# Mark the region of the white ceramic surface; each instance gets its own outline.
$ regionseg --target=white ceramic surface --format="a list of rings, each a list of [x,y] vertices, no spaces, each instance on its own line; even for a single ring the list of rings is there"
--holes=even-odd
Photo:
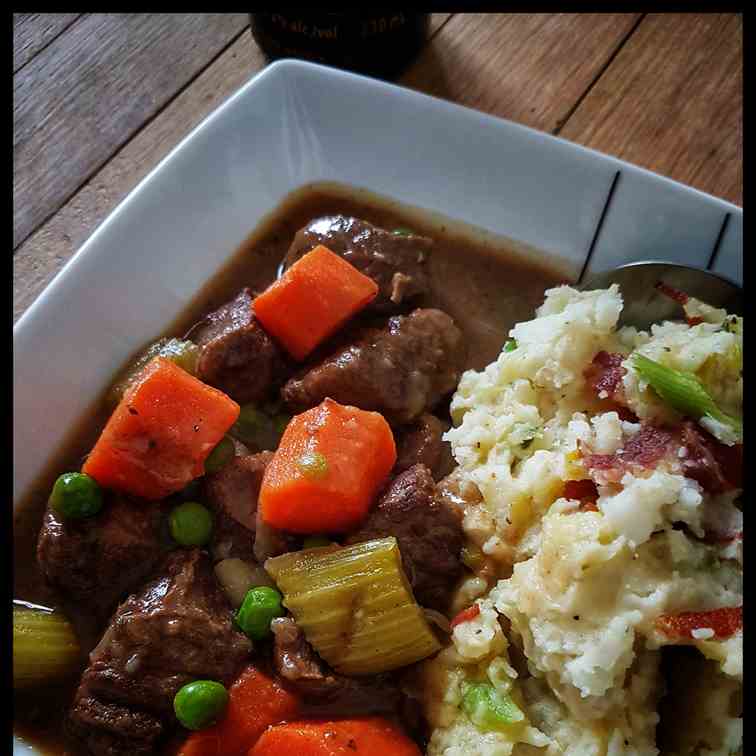
[[[115,369],[180,313],[202,284],[229,258],[257,223],[291,191],[313,181],[329,180],[359,186],[514,239],[563,259],[577,274],[584,266],[595,237],[589,268],[595,270],[635,259],[668,258],[707,266],[727,213],[731,216],[715,259],[716,269],[738,278],[742,270],[742,209],[617,160],[537,131],[389,84],[306,63],[282,60],[257,75],[183,140],[119,205],[21,318],[14,329],[14,501],[18,500],[62,441],[65,432],[110,380]],[[616,172],[621,174],[605,211]],[[15,753],[33,753],[16,742]]]
[[[712,264],[712,270],[728,277],[742,284],[743,278],[743,219],[742,212],[731,215],[725,228],[720,245]]]

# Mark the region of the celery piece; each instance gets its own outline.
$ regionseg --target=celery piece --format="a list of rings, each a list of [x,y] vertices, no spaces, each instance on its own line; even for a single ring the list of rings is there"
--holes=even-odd
[[[274,579],[284,596],[284,604],[317,652],[339,673],[349,675],[369,675],[387,671],[411,664],[438,651],[441,647],[421,608],[415,601],[402,567],[398,544],[393,536],[344,547],[319,548],[289,553],[266,561],[265,568]]]
[[[462,708],[474,724],[481,730],[505,730],[510,726],[524,721],[524,714],[508,694],[499,691],[487,682],[464,682],[462,686]]]
[[[109,404],[114,405],[119,403],[127,389],[138,379],[146,365],[155,357],[159,356],[170,360],[192,375],[196,374],[197,364],[199,356],[199,347],[191,342],[172,338],[163,338],[147,347],[134,361],[129,364],[119,376],[109,391],[107,397]]]
[[[215,566],[214,571],[217,579],[233,607],[238,609],[242,604],[248,592],[251,588],[262,586],[275,587],[275,583],[261,566],[236,558],[230,558],[219,561]]]
[[[58,613],[14,605],[13,612],[13,688],[26,688],[59,680],[70,675],[78,669],[81,661],[80,646],[72,625],[65,617]]]
[[[675,410],[698,421],[707,416],[730,427],[738,434],[742,436],[742,421],[726,414],[720,410],[704,386],[695,374],[670,368],[639,354],[633,356],[633,365],[640,378],[650,385],[661,399]]]

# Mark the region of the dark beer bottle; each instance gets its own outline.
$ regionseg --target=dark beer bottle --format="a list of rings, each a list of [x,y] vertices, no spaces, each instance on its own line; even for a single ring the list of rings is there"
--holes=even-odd
[[[332,13],[299,11],[280,13],[251,13],[252,36],[270,59],[289,57],[300,58],[382,78],[394,78],[408,65],[420,49],[428,33],[430,14],[386,11]]]

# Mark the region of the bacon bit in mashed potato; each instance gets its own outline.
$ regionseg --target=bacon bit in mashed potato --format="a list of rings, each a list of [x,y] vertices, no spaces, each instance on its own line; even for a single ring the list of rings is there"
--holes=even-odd
[[[480,608],[477,603],[459,612],[450,622],[450,627],[453,628],[462,623],[475,619],[480,613]]]
[[[742,626],[742,605],[738,607],[730,607],[701,612],[685,612],[674,615],[661,615],[656,622],[657,628],[668,637],[681,639],[694,638],[693,632],[698,629],[706,628],[712,630],[714,635],[718,639],[725,639],[735,634]]]
[[[592,479],[584,479],[582,480],[571,480],[566,482],[564,488],[562,495],[564,498],[581,502],[581,510],[585,511],[584,506],[588,508],[588,511],[597,511],[596,502],[598,498],[598,490],[596,485]],[[592,503],[593,507],[588,506]]]
[[[622,380],[627,371],[622,365],[627,356],[620,353],[611,353],[604,351],[599,351],[594,357],[590,365],[584,372],[584,377],[590,390],[600,399],[607,399],[618,402],[624,403],[624,396],[622,388]]]

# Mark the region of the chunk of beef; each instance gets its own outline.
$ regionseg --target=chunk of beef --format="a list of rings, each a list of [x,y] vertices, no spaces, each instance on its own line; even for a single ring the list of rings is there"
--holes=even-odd
[[[417,464],[422,464],[431,470],[433,477],[437,481],[449,474],[455,465],[449,442],[443,440],[443,433],[449,429],[449,423],[443,421],[432,414],[424,413],[412,424],[400,427],[394,432],[397,449],[397,460],[393,470],[397,474],[402,472]]]
[[[401,235],[379,228],[363,220],[341,215],[316,218],[297,233],[285,259],[285,265],[289,266],[310,250],[321,244],[342,257],[363,273],[373,279],[379,287],[379,294],[367,309],[379,312],[393,312],[400,305],[417,298],[428,290],[429,284],[426,262],[433,244],[432,240],[416,234]]]
[[[187,336],[201,348],[196,374],[203,381],[227,394],[241,404],[265,399],[285,378],[288,363],[283,352],[254,317],[251,289],[244,288],[237,297],[208,315],[191,329]]]
[[[236,456],[216,473],[206,476],[204,485],[205,499],[214,511],[215,521],[210,549],[215,561],[231,558],[262,562],[266,559],[296,548],[294,537],[277,530],[262,522],[257,507],[259,493],[265,470],[273,456],[273,452],[263,452],[253,455]]]
[[[153,504],[148,504],[119,495],[111,495],[99,515],[81,520],[64,520],[48,505],[37,541],[37,556],[39,567],[49,584],[59,591],[64,598],[84,607],[101,620],[105,620],[118,601],[139,584],[153,569],[161,557],[160,534],[160,509]]]
[[[199,549],[175,551],[166,558],[160,576],[120,605],[103,637],[90,655],[90,663],[83,674],[69,717],[69,726],[73,732],[83,733],[95,731],[100,735],[88,739],[90,749],[96,755],[112,753],[113,718],[124,725],[117,735],[120,752],[126,752],[131,740],[136,753],[144,738],[137,713],[146,713],[156,718],[168,729],[176,724],[172,699],[182,686],[194,679],[212,679],[230,685],[252,649],[249,640],[233,626],[231,609],[215,580],[209,558]],[[133,723],[127,712],[134,714]]]
[[[83,742],[91,753],[103,756],[138,756],[152,754],[157,751],[157,744],[163,733],[164,727],[160,719],[150,714],[113,703],[105,703],[91,696],[84,696],[76,699],[67,722],[67,728],[71,735]]]
[[[392,423],[399,424],[411,422],[425,411],[432,408],[457,385],[464,359],[464,349],[462,333],[447,314],[435,309],[417,309],[407,316],[392,316],[383,328],[364,328],[353,342],[336,350],[301,374],[289,380],[282,389],[282,398],[293,411],[300,411],[315,406],[328,397],[342,403],[380,412]]]
[[[252,561],[256,526],[257,499],[265,470],[273,456],[273,452],[263,452],[254,455],[236,456],[218,471],[205,477],[204,487],[205,499],[214,511],[215,519],[212,541],[210,547],[214,559],[239,558]]]
[[[401,694],[397,685],[386,674],[367,678],[353,678],[340,675],[329,669],[317,655],[305,638],[304,634],[291,617],[283,617],[273,620],[271,626],[274,636],[273,663],[277,673],[302,699],[310,714],[348,716],[395,712],[400,704]]]
[[[347,543],[352,544],[393,535],[397,540],[401,553],[404,570],[412,586],[415,597],[422,606],[445,612],[457,580],[463,574],[460,553],[463,543],[463,535],[460,513],[448,505],[439,495],[430,471],[419,463],[405,471],[391,482],[361,528],[348,537]]]

